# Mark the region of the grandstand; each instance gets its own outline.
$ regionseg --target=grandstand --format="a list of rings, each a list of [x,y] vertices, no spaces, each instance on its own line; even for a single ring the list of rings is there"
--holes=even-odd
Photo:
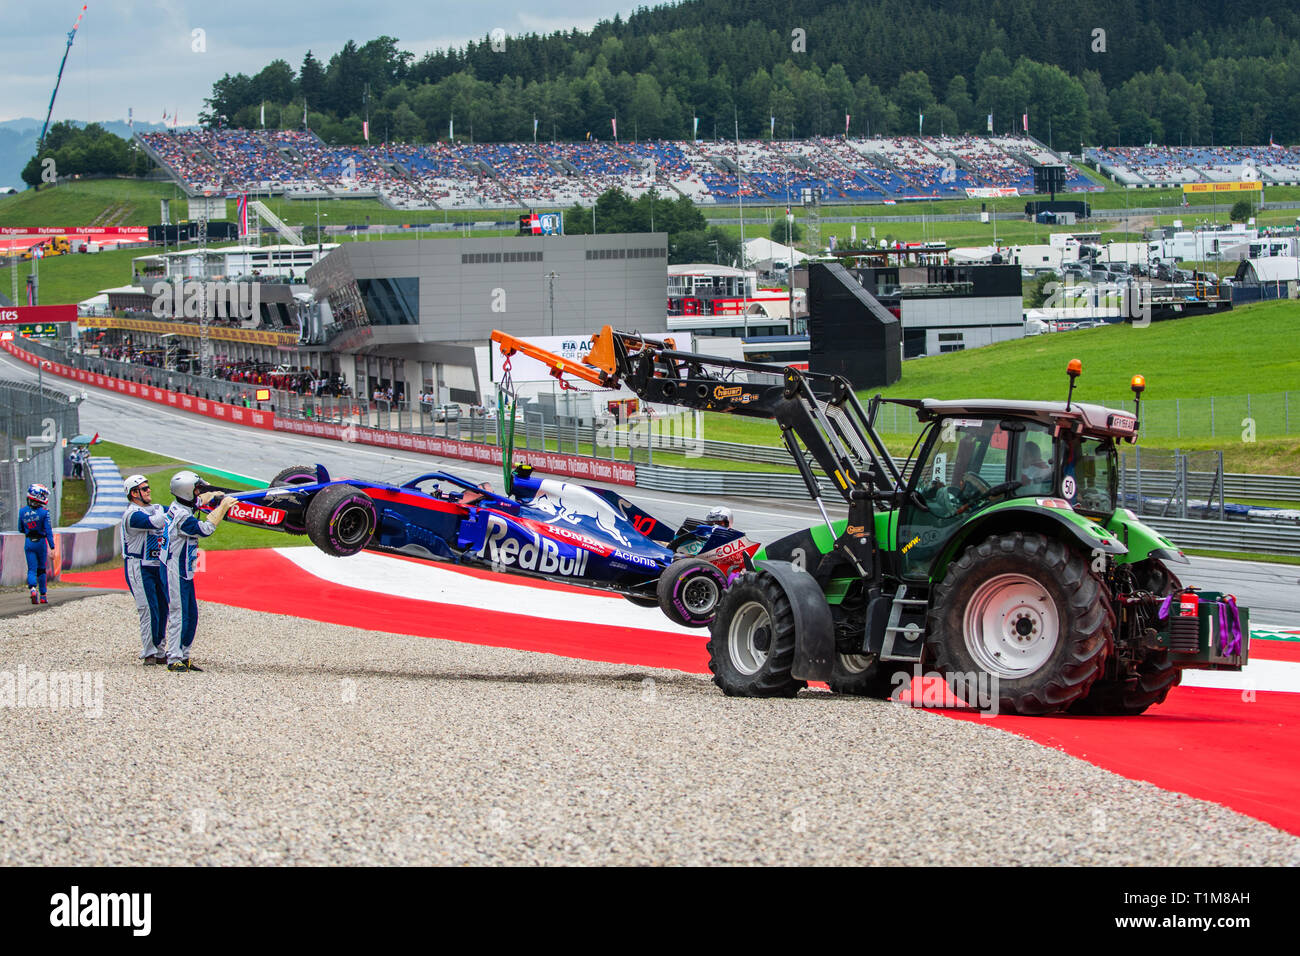
[[[1123,185],[1138,187],[1176,187],[1191,183],[1219,182],[1258,178],[1266,185],[1300,185],[1300,148],[1275,146],[1230,147],[1177,147],[1147,146],[1143,147],[1102,147],[1085,150],[1085,158],[1096,165],[1099,170]]]
[[[282,192],[291,197],[375,196],[394,208],[482,209],[590,204],[605,191],[616,186],[635,198],[651,190],[684,196],[699,204],[783,203],[798,199],[805,188],[820,189],[823,203],[962,197],[967,190],[995,188],[1032,191],[1034,165],[1061,160],[1035,139],[1011,137],[879,137],[868,139],[820,138],[796,141],[585,143],[519,143],[351,146],[330,147],[309,131],[219,130],[140,133],[135,138],[190,194],[212,191]],[[1067,187],[1071,190],[1096,189],[1076,170]]]

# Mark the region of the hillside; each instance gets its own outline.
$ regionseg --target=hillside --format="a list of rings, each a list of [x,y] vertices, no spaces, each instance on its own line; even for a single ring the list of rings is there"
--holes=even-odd
[[[28,189],[13,196],[0,198],[0,226],[49,226],[70,228],[102,223],[100,216],[113,215],[113,224],[121,226],[146,226],[160,223],[160,199],[176,199],[184,195],[177,187],[169,183],[159,183],[128,179],[96,179],[70,183],[37,191]]]
[[[1220,448],[1236,469],[1300,474],[1300,353],[1294,345],[1300,335],[1300,303],[1285,301],[1243,307],[1226,314],[1154,323],[1148,328],[1113,326],[1025,338],[971,350],[905,361],[901,380],[892,387],[860,393],[864,400],[877,392],[896,398],[1012,398],[1028,400],[1064,400],[1068,385],[1066,364],[1076,357],[1084,363],[1075,396],[1080,401],[1132,408],[1129,378],[1136,373],[1146,376],[1142,434],[1145,447]],[[779,432],[768,423],[743,421],[729,416],[706,415],[705,438],[778,445]],[[906,410],[886,406],[879,424],[897,451],[905,453],[918,426]],[[1258,442],[1244,441],[1243,418],[1253,418]],[[1210,398],[1214,399],[1212,424]]]
[[[275,59],[258,72],[216,78],[205,117],[227,116],[232,126],[256,126],[264,100],[271,116],[299,116],[304,98],[312,111],[309,124],[330,143],[360,143],[364,88],[369,83],[371,129],[390,141],[429,142],[447,134],[453,113],[463,136],[470,117],[477,143],[531,139],[535,116],[542,136],[570,140],[611,137],[611,118],[618,117],[623,138],[688,138],[698,125],[700,137],[767,136],[773,122],[780,137],[842,134],[847,112],[854,133],[914,134],[923,113],[926,132],[983,133],[990,113],[997,133],[1019,128],[1022,114],[1029,113],[1030,132],[1057,145],[1179,143],[1295,142],[1300,136],[1298,55],[1300,14],[1290,0],[1259,0],[1246,6],[1222,0],[921,0],[810,0],[795,7],[775,0],[687,0],[599,23],[593,30],[508,36],[416,58],[387,36],[309,55],[298,65]]]
[[[0,122],[0,186],[9,186],[19,189],[23,188],[21,173],[35,152],[38,139],[44,120],[25,117]],[[165,128],[162,124],[140,123],[130,126],[123,120],[98,123],[100,127],[121,138],[128,139],[137,131],[157,131]],[[86,123],[74,120],[73,126],[84,127]]]

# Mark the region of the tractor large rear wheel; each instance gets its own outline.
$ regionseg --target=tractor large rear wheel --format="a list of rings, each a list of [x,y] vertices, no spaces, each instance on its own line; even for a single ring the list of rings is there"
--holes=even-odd
[[[807,684],[792,677],[795,649],[795,623],[790,601],[777,579],[770,572],[745,573],[731,588],[725,591],[710,629],[709,653],[714,682],[729,696],[762,697],[792,697]]]
[[[1039,534],[1018,532],[989,537],[967,550],[950,565],[943,580],[935,590],[929,616],[927,647],[933,668],[942,674],[959,697],[976,687],[998,696],[1000,710],[1028,715],[1059,713],[1084,696],[1101,672],[1115,625],[1109,590],[1103,580],[1092,572],[1088,559],[1059,540]]]

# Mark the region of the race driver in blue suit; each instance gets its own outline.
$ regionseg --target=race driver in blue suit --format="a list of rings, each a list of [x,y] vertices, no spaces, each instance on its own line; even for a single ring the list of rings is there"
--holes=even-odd
[[[166,636],[167,670],[173,672],[202,671],[190,659],[190,651],[197,627],[197,606],[194,587],[194,578],[198,557],[198,545],[201,539],[212,535],[236,500],[215,491],[203,493],[204,483],[193,471],[180,471],[172,477],[169,488],[175,500],[167,510],[165,571],[168,590],[168,614]],[[221,499],[205,518],[196,513],[200,505],[208,506]]]
[[[27,580],[32,604],[46,604],[47,566],[48,551],[54,547],[53,527],[47,506],[50,495],[49,489],[42,484],[34,483],[27,490],[28,505],[20,510],[18,518],[18,530],[25,535],[24,550],[27,567]]]

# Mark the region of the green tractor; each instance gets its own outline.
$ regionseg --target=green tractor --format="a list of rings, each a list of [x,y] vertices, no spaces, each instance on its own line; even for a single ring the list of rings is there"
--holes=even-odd
[[[974,688],[992,688],[998,710],[1022,714],[1073,713],[1135,715],[1164,700],[1185,669],[1240,670],[1248,660],[1249,614],[1228,595],[1185,588],[1169,565],[1188,563],[1179,548],[1118,501],[1118,444],[1137,441],[1142,379],[1134,376],[1135,412],[1072,401],[1081,364],[1071,361],[1066,402],[893,400],[913,410],[924,426],[908,463],[899,469],[874,428],[879,395],[864,410],[845,378],[677,351],[672,343],[607,329],[595,337],[587,364],[601,370],[589,380],[626,386],[648,401],[774,419],[824,522],[766,545],[723,596],[709,634],[710,665],[716,683],[728,696],[791,697],[812,680],[824,681],[837,693],[889,698],[919,673],[942,675],[958,699],[975,705]],[[814,462],[848,505],[848,517],[834,521],[825,508]]]

